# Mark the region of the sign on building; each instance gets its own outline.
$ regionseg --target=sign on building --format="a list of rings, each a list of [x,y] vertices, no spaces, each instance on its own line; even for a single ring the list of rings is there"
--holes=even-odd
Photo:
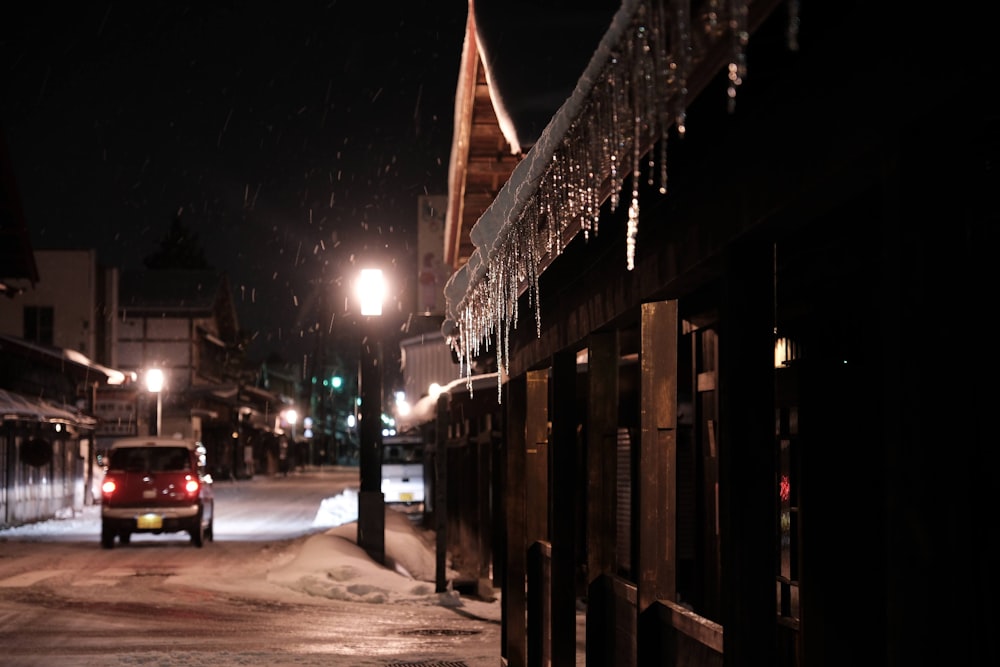
[[[444,233],[447,199],[447,195],[427,195],[419,197],[418,204],[417,268],[418,272],[417,280],[416,312],[427,314],[443,314],[445,309],[444,290],[445,283],[450,275],[450,271],[443,261],[444,245]]]
[[[138,391],[117,389],[103,391],[99,389],[97,393],[94,412],[98,420],[96,432],[97,437],[115,437],[134,436],[138,435],[137,421]]]

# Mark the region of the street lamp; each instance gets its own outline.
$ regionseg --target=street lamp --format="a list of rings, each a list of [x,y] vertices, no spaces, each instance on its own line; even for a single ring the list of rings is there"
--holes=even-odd
[[[281,411],[280,415],[283,423],[293,428],[293,430],[298,421],[298,412],[293,408],[286,408]]]
[[[155,435],[159,436],[161,434],[162,418],[162,392],[165,380],[164,372],[158,368],[152,368],[147,370],[145,375],[147,390],[152,393],[155,393],[157,398],[156,425],[156,430]]]
[[[382,353],[378,325],[385,293],[385,285],[381,269],[363,269],[359,277],[356,287],[361,313],[365,318],[361,340],[361,349],[359,369],[360,425],[360,490],[358,502],[358,531],[357,542],[375,561],[385,564],[384,530],[385,522],[384,496],[381,490],[381,472],[382,436],[381,432],[382,372]]]

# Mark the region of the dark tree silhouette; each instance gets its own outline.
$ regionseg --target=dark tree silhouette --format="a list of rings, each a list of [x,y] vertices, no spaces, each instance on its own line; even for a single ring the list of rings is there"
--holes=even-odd
[[[160,242],[159,249],[143,258],[143,265],[149,269],[206,269],[210,268],[199,243],[197,235],[182,222],[181,217],[184,209],[180,209],[175,216],[167,233]]]

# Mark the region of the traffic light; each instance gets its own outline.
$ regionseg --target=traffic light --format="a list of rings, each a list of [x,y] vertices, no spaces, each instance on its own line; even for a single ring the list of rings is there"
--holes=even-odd
[[[337,374],[329,378],[324,378],[322,382],[322,386],[336,390],[340,390],[343,386],[343,378]],[[318,379],[314,376],[312,378],[312,384],[316,384]]]

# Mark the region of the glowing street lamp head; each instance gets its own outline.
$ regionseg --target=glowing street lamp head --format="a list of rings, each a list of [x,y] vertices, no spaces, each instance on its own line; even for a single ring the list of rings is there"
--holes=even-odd
[[[361,314],[367,316],[380,316],[382,312],[382,306],[386,291],[383,274],[380,269],[362,269],[356,287],[357,294],[361,308]]]
[[[158,393],[162,391],[165,380],[164,372],[158,368],[151,368],[146,371],[145,378],[147,390],[152,393]]]

